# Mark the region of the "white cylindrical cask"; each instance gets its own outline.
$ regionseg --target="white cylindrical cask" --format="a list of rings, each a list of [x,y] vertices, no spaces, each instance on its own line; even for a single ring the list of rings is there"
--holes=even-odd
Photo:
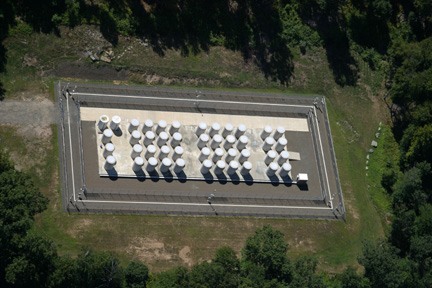
[[[182,138],[182,134],[178,132],[175,132],[172,136],[171,141],[170,139],[170,144],[173,148],[180,145],[181,142],[183,137]]]
[[[243,163],[241,169],[240,168],[240,173],[244,176],[248,175],[250,172],[252,168],[252,164],[248,161],[247,161]]]
[[[197,139],[197,145],[199,149],[201,149],[207,146],[207,144],[209,141],[209,136],[206,134],[202,134],[199,137],[198,141]]]
[[[222,160],[219,160],[216,164],[214,170],[215,174],[218,174],[216,175],[222,174],[226,166],[226,162]]]
[[[132,133],[132,131],[137,130],[138,130],[139,122],[140,121],[136,119],[132,119],[130,123],[129,124],[128,129],[129,133]]]
[[[246,148],[247,145],[249,140],[248,141],[248,137],[244,135],[241,135],[236,144],[237,149],[240,151]]]
[[[227,173],[230,175],[232,175],[236,173],[239,166],[239,163],[236,161],[231,161],[228,166]]]
[[[269,137],[272,131],[272,130],[271,126],[266,125],[260,134],[260,136],[263,141],[268,137]]]
[[[286,163],[289,159],[289,152],[285,151],[282,151],[278,157],[277,160],[278,164],[281,165],[284,163]]]
[[[170,151],[169,147],[165,145],[161,147],[159,152],[158,157],[160,160],[164,160],[162,159],[167,158]]]
[[[217,161],[221,160],[224,153],[224,150],[221,148],[217,148],[217,150],[216,148],[212,157],[212,161],[215,163],[217,163]]]
[[[98,123],[98,128],[102,131],[107,128],[107,126],[109,122],[109,117],[106,115],[101,115],[99,120]]]
[[[263,146],[262,144],[262,149],[266,152],[267,152],[272,149],[273,146],[275,142],[274,138],[270,137],[267,137],[264,141]]]
[[[145,158],[148,160],[149,158],[154,157],[155,154],[157,150],[155,146],[153,145],[149,145],[146,150],[145,154]]]
[[[106,158],[105,166],[104,164],[104,166],[105,170],[109,170],[113,169],[116,164],[116,160],[114,156],[111,155]]]
[[[150,157],[148,160],[148,161],[146,165],[146,169],[148,172],[152,172],[155,171],[156,168],[158,163],[157,159],[153,157]]]
[[[143,142],[143,144],[147,147],[152,144],[155,139],[155,136],[154,132],[150,131],[147,131],[145,134]],[[135,132],[134,130],[133,133]]]
[[[169,131],[170,135],[174,135],[174,133],[178,132],[181,126],[181,125],[179,121],[174,121],[171,125],[169,129]]]
[[[107,158],[108,156],[112,155],[115,149],[115,146],[111,143],[107,143],[104,148],[103,153],[104,158]]]
[[[184,170],[185,166],[185,161],[183,159],[179,158],[175,161],[174,167],[173,169],[175,173],[180,173]]]
[[[163,158],[165,159],[162,159],[160,167],[160,171],[163,173],[165,173],[169,171],[169,169],[172,165],[172,161],[168,158]]]
[[[161,132],[165,131],[165,130],[167,126],[167,122],[164,120],[160,120],[157,125],[155,131],[158,136]]]
[[[274,133],[273,139],[274,138],[276,140],[277,140],[283,136],[285,132],[285,128],[282,126],[278,126]]]
[[[212,166],[212,162],[211,161],[207,159],[208,160],[204,160],[201,166],[200,171],[202,174],[206,174],[209,173]]]
[[[275,146],[275,150],[280,153],[280,152],[284,150],[287,144],[287,140],[288,139],[280,137],[282,138],[279,138]]]
[[[279,165],[277,163],[273,162],[271,163],[270,164],[266,170],[266,174],[269,176],[274,176],[279,167]]]
[[[212,137],[219,133],[220,129],[220,124],[218,123],[213,123],[209,130],[209,136]]]
[[[116,115],[114,117],[113,115],[111,122],[110,121],[110,126],[111,130],[117,130],[119,128],[121,121],[121,117]]]
[[[134,160],[132,167],[132,170],[136,172],[141,170],[144,164],[144,162],[143,158],[139,157],[136,157]]]
[[[248,160],[251,154],[249,150],[248,149],[244,149],[241,151],[238,161],[239,159],[240,164],[242,164]]]
[[[201,151],[199,155],[199,161],[202,162],[207,159],[209,158],[210,153],[210,149],[206,147],[204,147]]]
[[[196,128],[195,133],[198,138],[199,136],[200,138],[201,134],[205,133],[205,132],[207,128],[207,124],[205,122],[201,122]]]
[[[237,128],[235,132],[235,136],[238,140],[244,133],[245,135],[246,130],[246,126],[244,124],[240,124]]]
[[[182,147],[178,146],[176,148],[175,146],[172,157],[173,161],[175,161],[180,158],[182,158],[183,152],[184,154],[184,149]]]
[[[141,138],[141,133],[138,131],[136,130],[132,132],[130,139],[130,141],[129,141],[131,145],[139,144],[139,142]]]
[[[286,177],[291,170],[291,165],[289,163],[286,163],[282,164],[282,165],[278,171],[278,174],[282,177]]]
[[[210,143],[211,148],[214,150],[220,146],[223,138],[222,137],[222,136],[217,134],[213,136],[213,138]]]
[[[229,123],[227,124],[226,124],[222,131],[222,133],[221,133],[224,138],[228,137],[227,136],[232,134],[233,130],[233,125]]]
[[[168,139],[168,133],[167,133],[163,131],[162,131],[157,138],[156,142],[159,147],[161,147],[166,144],[166,143]]]
[[[143,125],[142,131],[144,134],[149,131],[153,131],[152,130],[154,124],[152,120],[149,119],[145,121]]]
[[[275,151],[271,150],[269,151],[268,151],[265,157],[264,161],[266,165],[268,165],[275,160],[276,156],[277,155]]]
[[[234,144],[236,139],[235,138],[233,135],[228,135],[225,140],[223,146],[226,149],[224,150],[228,150],[233,147]]]
[[[112,130],[108,129],[106,129],[103,131],[102,138],[101,140],[104,145],[110,142],[111,142],[111,141],[113,134]]]
[[[143,147],[139,144],[135,144],[133,147],[131,152],[130,155],[132,159],[136,159],[135,158],[140,156],[142,151],[143,151]]]
[[[225,157],[225,162],[228,163],[231,161],[233,161],[237,155],[237,150],[233,148],[229,149]]]

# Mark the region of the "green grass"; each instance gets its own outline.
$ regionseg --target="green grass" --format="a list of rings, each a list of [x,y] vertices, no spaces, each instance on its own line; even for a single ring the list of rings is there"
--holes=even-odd
[[[371,177],[366,177],[365,164],[367,149],[378,125],[387,113],[380,99],[382,76],[372,71],[359,59],[359,80],[356,86],[339,86],[334,81],[323,50],[317,48],[303,56],[293,48],[295,68],[293,80],[289,87],[283,87],[266,79],[253,63],[245,62],[238,52],[228,51],[220,47],[185,58],[177,51],[167,50],[164,57],[159,57],[150,49],[145,49],[114,62],[113,67],[132,67],[132,82],[119,82],[126,85],[147,85],[168,86],[173,88],[192,89],[199,87],[212,90],[300,94],[309,95],[326,95],[331,126],[347,213],[346,222],[324,220],[243,218],[229,217],[204,217],[101,214],[70,214],[62,212],[58,171],[58,155],[55,131],[45,143],[48,153],[44,156],[42,171],[47,172],[39,184],[44,192],[51,200],[49,208],[38,217],[37,226],[56,243],[60,254],[78,255],[84,247],[115,252],[125,262],[134,259],[143,260],[154,272],[211,259],[217,249],[223,246],[229,246],[239,252],[248,236],[253,234],[256,229],[268,224],[284,232],[290,247],[289,254],[293,259],[305,255],[314,255],[319,258],[319,269],[330,272],[340,272],[346,265],[358,266],[356,259],[360,252],[363,238],[372,239],[384,236],[383,221],[380,203],[387,203],[366,186]],[[54,66],[65,59],[78,59],[75,49],[82,49],[83,43],[78,43],[76,48],[65,44],[64,40],[53,35],[33,34],[27,40],[29,44],[20,46],[21,38],[7,38],[8,58],[5,87],[8,91],[7,97],[14,98],[23,91],[29,93],[35,89],[46,94],[46,98],[53,99],[53,79],[41,77],[38,69]],[[0,137],[7,139],[5,146],[15,153],[15,157],[24,159],[32,154],[30,142],[13,132],[11,127],[0,127]],[[22,59],[26,53],[34,53],[38,61],[37,69],[22,67]],[[118,56],[126,44],[125,40],[121,38],[115,52]],[[191,251],[181,258],[180,251],[188,246]],[[160,80],[149,81],[148,75],[156,75]],[[69,42],[75,39],[74,31],[71,36],[65,36]],[[86,81],[93,83],[114,83],[111,81]]]
[[[374,148],[374,153],[369,155],[367,176],[368,175],[366,182],[368,187],[368,191],[373,202],[379,214],[386,232],[389,232],[390,226],[388,220],[392,212],[392,202],[391,197],[381,184],[382,176],[384,169],[388,163],[393,163],[398,166],[399,160],[399,152],[398,145],[393,136],[391,129],[388,125],[383,125],[380,131],[375,131],[380,133],[380,139],[372,138],[378,143],[378,147]],[[365,163],[368,160],[364,159]]]

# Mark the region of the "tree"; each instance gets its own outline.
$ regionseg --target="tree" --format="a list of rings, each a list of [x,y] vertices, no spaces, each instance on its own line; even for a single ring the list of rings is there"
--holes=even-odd
[[[310,287],[326,287],[321,276],[315,274],[318,262],[315,257],[305,256],[297,260],[294,264],[293,272],[292,281],[289,286],[290,288],[305,287],[303,288]]]
[[[422,179],[422,171],[415,167],[406,172],[398,178],[393,188],[393,204],[397,207],[401,209],[413,209],[416,211],[418,211],[419,206],[426,202],[427,196],[423,190]]]
[[[33,232],[28,234],[13,253],[12,252],[13,257],[10,262],[5,268],[5,279],[8,284],[17,287],[45,287],[50,274],[54,269],[54,262],[57,256],[57,252],[51,241],[40,236]]]
[[[61,256],[56,258],[54,264],[55,268],[49,276],[46,287],[53,288],[57,287],[68,288],[78,287],[78,280],[80,276],[77,273],[77,261],[68,256]]]
[[[398,211],[395,216],[396,216],[392,223],[390,235],[390,242],[401,251],[401,254],[404,255],[409,250],[411,238],[416,234],[416,228],[415,224],[416,214],[412,209],[407,211]]]
[[[244,267],[249,270],[254,264],[263,269],[265,279],[269,280],[274,279],[283,280],[288,283],[291,281],[291,275],[290,262],[287,256],[288,244],[284,242],[284,236],[282,232],[277,230],[273,230],[270,226],[265,226],[261,229],[257,229],[254,235],[247,238],[245,246],[241,252],[243,257]]]
[[[416,219],[415,221],[417,229],[417,233],[419,236],[428,235],[432,235],[432,206],[431,204],[427,204],[419,208],[419,215]]]
[[[432,163],[432,124],[431,124],[420,127],[418,127],[413,134],[411,139],[409,148],[405,155],[407,163],[413,166],[416,163],[420,162],[425,161]]]
[[[220,280],[218,281],[220,286],[229,288],[230,287],[238,287],[240,279],[240,262],[237,257],[235,252],[232,248],[226,247],[222,247],[216,251],[216,255],[211,264],[215,267],[215,272],[220,272],[220,274],[216,275]]]
[[[126,287],[135,288],[145,288],[146,286],[146,281],[147,281],[149,277],[148,273],[149,271],[147,267],[143,264],[139,262],[133,261],[132,260],[127,266],[124,271],[125,280],[126,284]]]
[[[364,241],[362,252],[363,255],[358,258],[359,263],[365,267],[365,275],[370,281],[372,287],[386,288],[407,287],[411,282],[411,269],[408,260],[398,257],[396,249],[386,242],[382,240],[378,240],[375,244],[368,241]]]
[[[178,288],[188,287],[189,285],[189,277],[187,268],[183,267],[180,266],[170,270],[157,274],[155,278],[152,282],[149,283],[149,287],[154,288],[163,288],[167,287]]]
[[[412,239],[410,248],[409,257],[413,264],[413,267],[416,267],[418,276],[421,282],[425,284],[424,287],[432,287],[432,235],[426,235],[428,236],[415,237]]]
[[[56,255],[56,252],[52,245],[51,241],[29,232],[33,225],[33,216],[45,210],[48,201],[35,186],[29,175],[15,170],[11,161],[7,159],[7,154],[0,149],[0,286],[7,286],[14,285],[20,287],[31,285],[34,287],[43,287],[50,271],[53,266],[52,262]]]
[[[362,275],[358,275],[353,267],[347,267],[344,271],[341,276],[341,280],[342,288],[366,288],[370,287],[370,284],[367,278],[363,277]]]
[[[121,287],[123,279],[123,272],[118,259],[111,254],[106,252],[99,252],[90,250],[81,255],[77,260],[77,272],[79,276],[78,281],[78,287]]]

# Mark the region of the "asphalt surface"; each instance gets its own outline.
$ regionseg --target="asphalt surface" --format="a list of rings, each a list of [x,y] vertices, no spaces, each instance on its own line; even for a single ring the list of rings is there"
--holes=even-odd
[[[70,211],[134,213],[189,215],[225,215],[259,217],[289,217],[342,218],[344,210],[341,193],[327,120],[325,106],[319,104],[314,114],[307,115],[315,98],[280,95],[231,93],[208,91],[193,91],[134,87],[102,86],[79,84],[71,84],[65,89],[66,83],[59,83],[56,87],[57,98],[60,114],[59,138],[63,199],[64,208]],[[100,177],[97,173],[97,167],[94,122],[79,122],[78,100],[81,106],[132,109],[155,109],[165,111],[184,111],[198,113],[209,113],[288,117],[307,117],[313,134],[307,133],[309,140],[289,134],[291,144],[307,150],[310,153],[302,153],[302,163],[310,176],[308,186],[300,187],[295,185],[254,183],[236,183],[220,181],[186,181],[154,179],[133,179]],[[290,107],[280,107],[277,103],[294,105]]]

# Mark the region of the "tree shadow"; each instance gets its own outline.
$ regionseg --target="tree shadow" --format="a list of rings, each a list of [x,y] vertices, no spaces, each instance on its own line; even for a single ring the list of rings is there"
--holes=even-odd
[[[358,65],[350,52],[349,41],[345,31],[340,26],[336,20],[330,20],[326,19],[321,19],[318,30],[319,35],[323,40],[323,44],[326,51],[326,54],[329,65],[333,73],[334,79],[337,84],[341,86],[355,86],[359,77],[358,74]]]
[[[137,24],[136,34],[148,38],[152,49],[160,56],[164,56],[167,49],[179,50],[182,56],[195,55],[203,51],[207,52],[212,45],[223,45],[228,49],[241,52],[245,61],[253,60],[267,78],[277,81],[284,85],[288,83],[293,71],[292,60],[293,56],[286,42],[282,37],[282,24],[278,15],[277,7],[270,2],[240,0],[235,2],[227,0],[215,1],[195,0],[177,2],[179,1],[146,1],[152,9],[145,8],[139,1],[130,2],[133,13],[133,17]]]
[[[3,47],[2,40],[0,37],[0,74],[2,74],[6,72],[6,67],[5,67],[7,59],[7,54],[6,56],[7,50],[4,46]],[[3,86],[3,81],[2,83],[0,79],[0,101],[3,101],[4,99],[5,92],[6,92]]]
[[[328,1],[323,7],[319,6],[323,4],[307,1],[307,3],[301,10],[300,16],[303,23],[315,23],[316,29],[323,42],[323,46],[326,51],[326,56],[335,81],[338,85],[343,86],[347,85],[351,86],[355,86],[359,77],[358,74],[358,65],[350,52],[350,48],[349,41],[345,27],[344,19],[341,19],[339,11],[339,5],[337,1],[332,2]]]
[[[118,44],[119,34],[117,28],[117,24],[115,20],[109,10],[105,9],[101,9],[100,12],[100,31],[105,39],[110,42],[114,47]]]
[[[250,6],[252,12],[254,16],[249,25],[253,28],[253,40],[254,38],[252,53],[256,63],[265,75],[266,77],[274,81],[278,81],[283,85],[287,85],[293,72],[293,66],[292,62],[293,56],[285,40],[281,36],[283,32],[283,27],[276,6],[270,1],[251,1]]]

